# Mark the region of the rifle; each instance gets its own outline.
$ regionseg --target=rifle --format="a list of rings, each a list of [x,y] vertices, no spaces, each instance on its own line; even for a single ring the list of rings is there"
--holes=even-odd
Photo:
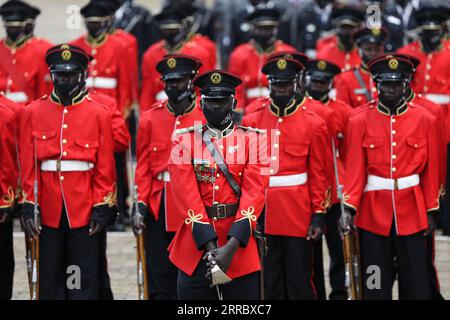
[[[347,289],[348,300],[362,300],[362,286],[361,271],[360,258],[359,239],[357,230],[353,229],[345,232],[343,235],[343,247],[345,270],[345,285]],[[333,137],[331,141],[332,147],[334,171],[337,188],[337,197],[339,201],[341,214],[342,215],[344,214],[343,191],[343,185],[340,184],[339,180],[337,163],[336,152],[336,148]]]
[[[35,235],[37,236],[28,240],[26,239],[27,243],[29,240],[29,248],[27,248],[27,253],[29,251],[29,266],[28,266],[30,274],[29,273],[30,289],[30,300],[39,300],[39,260],[40,256],[39,251],[39,235]],[[34,223],[36,228],[40,228],[39,214],[38,203],[38,189],[37,166],[37,160],[36,139],[35,138],[34,149],[34,162],[35,166],[34,191]]]
[[[148,300],[148,281],[146,261],[145,244],[145,237],[142,229],[136,236],[136,243],[137,265],[137,275],[138,297],[139,300]],[[131,153],[131,145],[128,150],[128,154],[130,163],[130,169],[131,171],[130,176],[132,183],[133,188],[132,195],[132,206],[137,213],[138,208],[137,204],[138,192],[134,177],[133,159]]]
[[[137,274],[138,296],[139,300],[148,300],[148,283],[145,248],[144,233],[142,229],[136,236],[136,241],[137,263]],[[134,205],[137,211],[137,187],[138,186],[134,185],[133,196],[133,207]]]

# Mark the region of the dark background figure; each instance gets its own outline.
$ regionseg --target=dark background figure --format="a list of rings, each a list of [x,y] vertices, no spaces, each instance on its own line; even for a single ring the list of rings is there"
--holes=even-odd
[[[121,7],[116,12],[114,25],[113,27],[122,29],[134,35],[138,41],[138,65],[141,66],[142,57],[147,48],[152,44],[160,40],[161,38],[158,26],[154,21],[151,12],[145,8],[136,4],[134,0],[120,0],[124,2]],[[139,79],[141,75],[140,68],[139,70]]]
[[[300,51],[306,53],[309,57],[314,58],[316,54],[316,44],[317,40],[331,34],[332,30],[330,19],[332,8],[332,0],[305,0],[300,6],[296,14],[296,18],[292,20],[291,29],[292,44]]]
[[[408,32],[408,26],[411,27],[411,17],[409,13],[413,8],[413,1],[409,2],[407,8],[400,5],[389,0],[364,0],[363,3],[366,10],[366,19],[370,19],[374,15],[374,11],[369,9],[372,6],[376,6],[380,8],[381,26],[385,28],[389,33],[385,42],[385,48],[386,52],[394,52],[399,48],[408,43],[406,35]]]

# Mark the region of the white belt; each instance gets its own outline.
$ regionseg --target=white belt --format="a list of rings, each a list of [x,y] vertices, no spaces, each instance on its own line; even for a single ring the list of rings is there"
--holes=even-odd
[[[168,171],[164,171],[162,172],[157,175],[157,179],[164,182],[170,182],[170,176]]]
[[[449,104],[450,102],[450,95],[442,94],[425,94],[424,96],[429,100],[433,101],[435,103],[443,105],[444,104]]]
[[[63,172],[78,171],[88,171],[93,168],[94,168],[94,164],[89,162],[84,161],[70,160],[46,160],[41,163],[41,171],[59,171]]]
[[[86,82],[86,86],[89,88],[108,89],[115,89],[117,86],[117,79],[113,78],[101,77],[89,77]]]
[[[364,192],[370,191],[383,190],[400,190],[405,189],[419,185],[420,181],[420,178],[418,174],[396,179],[390,179],[377,176],[373,175],[368,175],[367,183],[365,187]]]
[[[308,176],[307,173],[300,173],[302,174],[298,174],[279,176],[271,176],[269,182],[269,186],[272,187],[283,187],[301,185],[305,184],[307,181]]]
[[[28,101],[28,98],[25,92],[21,91],[17,91],[19,92],[6,92],[5,96],[14,102],[19,103],[23,103]]]
[[[254,98],[265,97],[269,96],[270,93],[267,87],[258,87],[254,88],[250,88],[246,90],[246,94],[247,98]]]
[[[163,101],[167,99],[168,97],[163,89],[162,91],[161,91],[157,93],[155,98],[157,102],[158,101]]]

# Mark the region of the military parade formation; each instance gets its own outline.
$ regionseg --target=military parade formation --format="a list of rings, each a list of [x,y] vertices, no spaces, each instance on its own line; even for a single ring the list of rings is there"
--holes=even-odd
[[[397,283],[399,300],[442,300],[438,271],[435,266],[435,231],[450,237],[450,207],[448,145],[450,141],[450,51],[449,30],[450,6],[448,0],[367,0],[215,1],[211,9],[194,0],[161,0],[161,11],[155,15],[130,0],[86,0],[80,11],[87,33],[69,42],[56,44],[34,35],[35,23],[42,10],[22,0],[6,0],[0,7],[6,37],[0,42],[0,300],[12,299],[15,264],[13,232],[24,232],[30,300],[113,300],[107,254],[108,235],[112,232],[133,232],[137,242],[128,244],[136,250],[137,298],[143,300],[392,300]],[[323,242],[327,245],[330,264],[328,277],[324,276]],[[68,286],[69,271],[76,267],[80,276],[75,287]],[[327,296],[325,283],[329,278],[330,290]]]

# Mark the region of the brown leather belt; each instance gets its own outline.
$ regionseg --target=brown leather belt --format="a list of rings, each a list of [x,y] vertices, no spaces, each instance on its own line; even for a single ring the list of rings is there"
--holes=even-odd
[[[219,220],[235,216],[237,212],[239,205],[239,203],[234,203],[230,204],[216,204],[210,207],[206,207],[206,211],[208,216],[214,220]]]

